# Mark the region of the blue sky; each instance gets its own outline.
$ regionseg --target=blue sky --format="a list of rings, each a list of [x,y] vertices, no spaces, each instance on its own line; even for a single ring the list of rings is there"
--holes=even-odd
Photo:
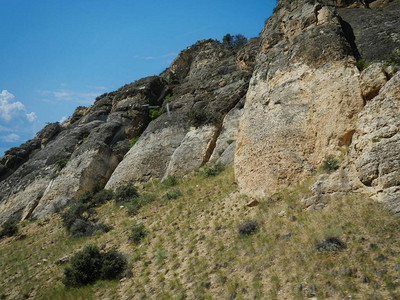
[[[226,33],[236,34],[240,33],[248,37],[253,37],[258,35],[275,5],[276,0],[253,0],[221,1],[215,0],[181,1],[88,0],[0,0],[0,157],[7,148],[21,144],[29,139],[48,122],[61,121],[72,114],[78,105],[90,106],[96,96],[116,89],[123,85],[144,77],[160,73],[167,67],[180,51],[202,39],[212,38],[221,40]]]

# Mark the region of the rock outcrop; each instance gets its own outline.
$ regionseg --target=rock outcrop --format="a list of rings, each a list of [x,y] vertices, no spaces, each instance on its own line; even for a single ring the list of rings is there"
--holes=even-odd
[[[400,212],[399,100],[400,28],[399,20],[400,0],[394,0],[369,9],[354,7],[354,1],[327,1],[280,0],[272,16],[267,20],[259,38],[252,39],[240,50],[214,40],[202,40],[181,52],[168,69],[157,76],[148,77],[126,85],[116,91],[99,96],[91,107],[78,107],[70,118],[62,124],[49,124],[32,139],[19,147],[10,149],[0,160],[0,223],[11,217],[23,219],[34,217],[41,218],[57,210],[85,191],[96,191],[105,188],[114,189],[126,183],[138,183],[165,178],[174,174],[181,176],[207,163],[234,164],[236,178],[241,192],[254,195],[268,196],[288,186],[299,183],[313,174],[327,157],[346,154],[338,171],[320,176],[312,188],[313,197],[303,200],[309,208],[349,192],[362,192],[383,202],[394,211]],[[336,9],[335,4],[345,8]]]
[[[261,35],[262,44],[248,92],[243,115],[240,124],[235,160],[235,171],[238,182],[243,192],[258,195],[269,195],[287,186],[301,181],[315,172],[317,167],[327,155],[337,153],[341,147],[349,145],[354,130],[358,112],[362,110],[364,103],[358,81],[359,72],[356,68],[352,50],[345,37],[338,19],[333,10],[326,7],[316,6],[300,1],[294,1],[287,3],[268,20]]]

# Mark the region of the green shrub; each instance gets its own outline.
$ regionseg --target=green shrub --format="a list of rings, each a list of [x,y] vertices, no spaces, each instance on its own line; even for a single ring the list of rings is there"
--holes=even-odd
[[[176,175],[170,175],[160,183],[164,187],[171,187],[176,186],[179,182],[179,181]]]
[[[162,108],[151,108],[149,111],[149,116],[151,120],[153,120],[160,116],[162,113]]]
[[[322,168],[323,170],[328,172],[332,172],[338,169],[339,167],[339,163],[338,159],[337,159],[333,156],[329,156],[323,161]]]
[[[180,190],[171,190],[173,191],[169,191],[163,195],[163,198],[169,200],[171,200],[179,198],[179,197],[183,195],[182,194]]]
[[[367,68],[368,67],[368,63],[366,63],[364,59],[360,58],[362,59],[359,59],[356,63],[356,65],[360,72],[361,72]]]
[[[136,225],[135,225],[131,228],[131,232],[129,236],[129,240],[135,243],[135,244],[139,244],[145,237],[147,234],[147,230],[143,224],[141,223]]]
[[[130,146],[131,149],[134,145],[135,145],[139,138],[140,137],[134,137],[132,138],[131,138],[129,142]]]
[[[18,233],[18,231],[17,220],[13,219],[10,219],[5,222],[4,222],[2,226],[2,230],[0,232],[0,238],[6,237],[6,236],[10,237]]]
[[[102,266],[100,270],[100,275],[101,279],[107,280],[111,280],[116,278],[126,269],[127,263],[125,256],[114,249],[111,250],[103,254],[102,261],[103,262]]]
[[[238,229],[239,235],[246,236],[251,235],[257,232],[259,227],[257,222],[255,221],[246,221],[238,226]]]
[[[88,245],[81,251],[75,254],[71,259],[70,266],[65,269],[63,282],[66,287],[79,287],[84,285],[91,284],[100,279],[108,280],[117,278],[125,269],[127,264],[126,259],[123,255],[114,250],[103,253],[100,252],[97,246],[92,245]]]
[[[91,202],[92,204],[92,206],[98,206],[103,204],[110,200],[112,200],[114,196],[114,194],[112,190],[103,189],[94,195]]]
[[[223,164],[219,163],[215,163],[210,165],[206,165],[202,172],[202,175],[205,177],[212,177],[217,175],[223,171],[225,167],[224,166]]]
[[[121,186],[118,187],[115,192],[114,197],[116,203],[122,203],[127,201],[131,199],[132,198],[138,197],[138,195],[137,188],[131,183],[129,183],[129,184]]]
[[[105,203],[113,198],[113,192],[108,190],[102,190],[94,195],[90,192],[86,192],[80,195],[61,216],[63,226],[65,227],[70,234],[74,237],[90,236],[96,232],[107,232],[112,229],[112,226],[101,223],[96,224],[91,221],[96,214],[94,207],[98,206]]]

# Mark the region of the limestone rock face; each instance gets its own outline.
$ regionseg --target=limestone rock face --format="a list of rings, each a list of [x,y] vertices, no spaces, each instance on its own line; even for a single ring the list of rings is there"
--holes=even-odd
[[[247,96],[243,116],[240,123],[235,160],[235,172],[239,185],[244,193],[266,195],[273,193],[284,187],[298,182],[312,174],[325,156],[338,151],[342,147],[350,144],[358,113],[364,107],[358,80],[359,72],[355,66],[351,48],[345,38],[339,23],[332,12],[328,13],[327,8],[318,10],[323,16],[319,23],[312,5],[291,2],[286,10],[280,11],[274,15],[267,21],[261,36],[262,50],[259,54]],[[286,15],[297,16],[291,19]],[[279,40],[274,39],[279,35]]]
[[[360,78],[360,84],[362,92],[364,99],[369,100],[378,95],[379,91],[384,85],[387,81],[387,76],[385,72],[382,64],[378,63],[374,63],[362,72]]]
[[[98,190],[104,187],[115,168],[129,149],[129,139],[141,134],[150,121],[148,105],[160,105],[159,99],[165,91],[166,84],[164,80],[158,77],[149,77],[125,86],[119,90],[99,97],[93,105],[87,108],[78,107],[72,117],[61,125],[57,123],[48,125],[36,135],[34,139],[17,148],[11,150],[0,161],[3,166],[3,179],[0,183],[1,196],[0,201],[0,223],[12,216],[25,219],[32,216],[43,217],[66,204],[82,192]]]
[[[211,161],[215,161],[216,163],[220,163],[225,166],[232,165],[234,160],[234,154],[236,146],[236,142],[238,131],[239,125],[239,121],[243,113],[243,109],[235,108],[228,113],[225,117],[222,128],[221,132],[218,137],[214,150],[210,159]]]
[[[400,110],[400,73],[397,73],[381,90],[377,96],[368,102],[364,108],[359,114],[352,143],[349,148],[348,155],[342,163],[340,169],[333,173],[322,175],[314,185],[312,191],[314,195],[312,200],[317,203],[351,191],[363,193],[383,203],[394,212],[400,213],[400,120],[399,116]]]
[[[138,141],[130,150],[116,169],[105,188],[114,189],[120,185],[130,182],[143,182],[154,179],[162,179],[172,174],[183,175],[201,166],[209,161],[217,142],[225,115],[235,107],[246,94],[251,74],[251,65],[250,61],[254,60],[254,49],[259,44],[252,42],[242,50],[247,54],[248,67],[243,70],[238,66],[237,59],[238,55],[233,50],[218,42],[209,40],[199,42],[183,51],[178,56],[167,70],[160,75],[169,83],[169,96],[164,102],[162,115],[151,122]],[[168,104],[169,113],[166,112]]]

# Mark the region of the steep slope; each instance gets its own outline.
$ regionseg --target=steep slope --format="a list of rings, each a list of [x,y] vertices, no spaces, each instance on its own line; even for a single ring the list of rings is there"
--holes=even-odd
[[[362,192],[384,202],[395,211],[399,211],[399,156],[400,150],[398,116],[399,105],[398,74],[388,81],[397,72],[400,56],[394,57],[400,47],[398,19],[400,1],[394,1],[382,8],[369,10],[358,8],[348,8],[339,10],[340,17],[333,7],[294,1],[280,1],[279,10],[267,21],[261,36],[261,50],[257,57],[257,61],[246,99],[246,103],[240,125],[235,160],[235,174],[243,193],[265,196],[302,181],[314,173],[327,157],[345,157],[342,168],[330,176],[331,180],[320,179],[313,188],[314,197],[305,201],[311,206],[329,198],[353,191]],[[356,61],[362,58],[367,62],[381,61],[386,63],[372,65],[362,72],[356,66]],[[364,69],[366,64],[358,61],[357,66]],[[365,18],[375,26],[366,26]]]
[[[61,125],[57,123],[48,125],[30,141],[20,147],[10,149],[0,161],[0,224],[9,218],[26,219],[32,217],[41,218],[65,206],[70,201],[86,191],[96,191],[102,189],[107,183],[107,188],[113,188],[130,181],[143,182],[153,179],[158,179],[174,174],[182,175],[208,162],[211,156],[216,159],[220,156],[224,156],[224,162],[232,163],[235,134],[228,134],[230,145],[225,135],[224,143],[217,141],[221,130],[225,132],[224,119],[226,114],[237,105],[236,111],[241,109],[247,89],[259,43],[257,39],[252,39],[244,48],[239,51],[213,40],[200,41],[182,52],[167,70],[158,76],[149,77],[127,85],[116,91],[98,97],[91,107],[78,107],[71,118]],[[231,115],[237,119],[239,114],[231,113],[226,121],[231,123]],[[218,154],[212,154],[218,142]],[[139,137],[138,142],[130,149],[132,145]],[[224,150],[230,148],[224,155]]]

